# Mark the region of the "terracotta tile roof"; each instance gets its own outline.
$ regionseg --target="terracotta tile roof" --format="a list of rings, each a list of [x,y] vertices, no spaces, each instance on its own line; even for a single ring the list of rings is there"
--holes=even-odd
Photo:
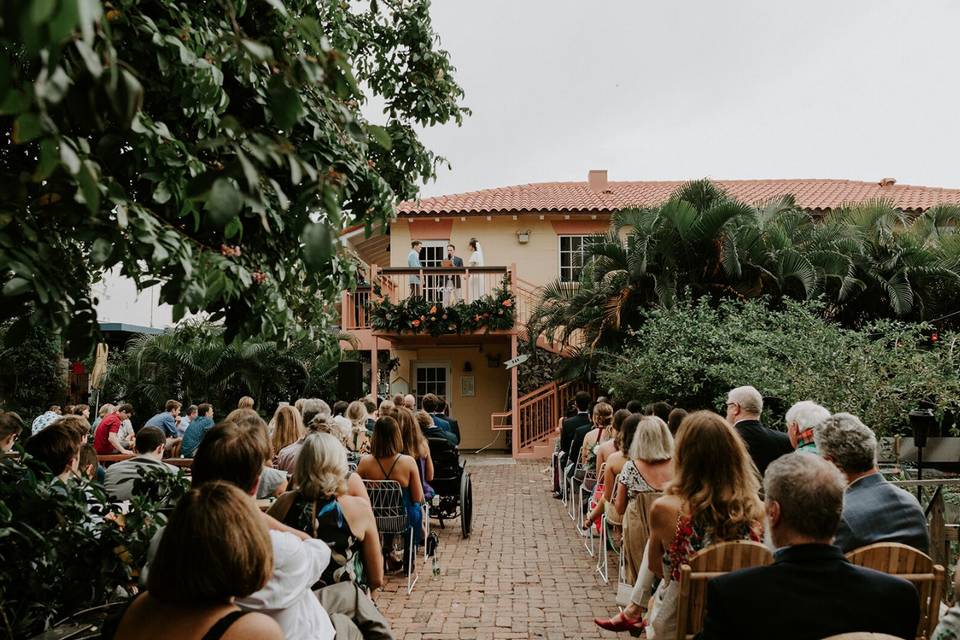
[[[594,190],[584,181],[539,183],[504,187],[402,202],[397,206],[400,216],[507,214],[526,212],[609,212],[632,206],[650,206],[665,201],[684,181],[611,181],[603,191]],[[734,197],[744,202],[759,203],[784,194],[792,194],[801,207],[811,210],[828,210],[846,204],[881,198],[891,200],[903,211],[919,212],[939,203],[960,203],[960,189],[951,189],[905,185],[832,179],[785,179],[781,180],[719,180],[713,181]]]

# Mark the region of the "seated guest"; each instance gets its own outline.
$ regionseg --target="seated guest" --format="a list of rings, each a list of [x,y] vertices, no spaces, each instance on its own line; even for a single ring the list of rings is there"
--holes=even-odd
[[[675,408],[670,411],[668,418],[667,425],[671,433],[674,437],[683,419],[688,415],[687,411],[681,408]]]
[[[659,401],[648,404],[644,407],[643,412],[646,415],[653,415],[658,417],[666,424],[669,419],[669,415],[673,408],[670,404],[664,401]]]
[[[679,429],[674,449],[674,476],[661,497],[653,503],[650,513],[649,569],[662,579],[653,596],[649,622],[657,638],[676,638],[680,569],[696,552],[718,542],[749,539],[758,541],[762,532],[763,506],[759,499],[759,480],[743,441],[722,417],[709,411],[699,411],[686,416]],[[629,606],[611,620],[594,620],[601,628],[618,631],[641,631],[646,625],[642,619],[647,585],[642,572],[635,585]]]
[[[333,414],[331,419],[341,430],[345,437],[349,438],[351,434],[351,425],[350,420],[344,416],[350,404],[339,399],[334,404],[332,411]]]
[[[248,396],[242,396],[238,402],[237,409],[245,409],[254,410],[255,401],[252,397]]]
[[[68,414],[60,417],[53,423],[67,426],[74,434],[76,438],[81,445],[86,443],[89,439],[90,433],[90,424],[86,419],[79,415]]]
[[[31,433],[36,434],[50,424],[55,420],[61,416],[61,407],[58,405],[51,405],[48,410],[39,416],[33,421],[32,426]]]
[[[877,440],[872,430],[851,414],[839,413],[820,423],[815,431],[815,440],[818,451],[827,460],[833,463],[846,477],[848,484],[844,497],[842,514],[834,542],[844,553],[877,542],[900,542],[927,553],[929,546],[929,536],[926,519],[923,510],[913,495],[887,482],[880,473],[876,465]]]
[[[643,413],[644,406],[642,402],[635,399],[627,401],[626,408],[630,413],[634,414]]]
[[[453,434],[443,430],[435,424],[431,416],[425,411],[421,410],[416,413],[417,422],[425,438],[441,438],[447,440],[452,446],[456,447],[457,443]],[[397,412],[395,411],[388,414],[395,418],[397,417]],[[383,410],[380,415],[384,415]]]
[[[107,403],[102,405],[98,411],[98,417],[94,421],[91,428],[95,431],[101,420],[108,415],[116,410],[115,405]]]
[[[402,403],[395,403],[398,408],[404,406],[412,411],[417,411],[417,402],[415,396],[411,394],[408,394],[403,397]]]
[[[274,459],[274,467],[278,468],[277,461],[280,452],[289,445],[299,441],[307,435],[300,412],[293,407],[288,405],[278,406],[271,422],[272,429],[271,442],[273,451],[277,454]]]
[[[438,413],[443,416],[445,420],[449,423],[451,431],[456,437],[458,442],[460,442],[461,438],[460,430],[458,421],[450,416],[449,405],[443,397],[438,397],[439,404]]]
[[[328,404],[324,400],[314,398],[302,400],[301,411],[304,426],[307,427],[316,419],[327,420],[331,415],[331,410]]]
[[[565,467],[563,477],[558,477],[554,487],[554,498],[562,498],[562,491],[561,482],[565,483],[568,477],[572,474],[576,464],[576,452],[579,452],[583,437],[592,426],[592,422],[589,410],[591,401],[591,395],[584,391],[578,391],[574,399],[576,413],[561,422],[561,433],[559,441],[560,451],[564,453],[566,457],[564,463]],[[580,437],[580,445],[575,444],[581,429],[585,429]]]
[[[180,414],[181,402],[174,400],[166,400],[164,411],[157,414],[152,417],[145,422],[144,426],[158,427],[164,432],[167,438],[172,439],[179,437],[177,429],[177,422]]]
[[[814,454],[799,453],[782,457],[770,464],[764,479],[765,508],[768,533],[777,549],[773,565],[744,569],[714,578],[708,582],[706,616],[703,630],[699,636],[702,640],[735,638],[744,640],[774,638],[781,640],[803,640],[856,632],[871,632],[912,639],[916,632],[920,614],[918,595],[914,586],[904,579],[850,564],[831,542],[839,522],[844,500],[844,480],[830,464]]]
[[[190,404],[186,410],[185,415],[181,415],[177,423],[177,429],[178,437],[183,437],[190,423],[198,417],[199,409],[197,405]]]
[[[124,454],[129,454],[133,452],[121,441],[119,433],[123,421],[130,419],[133,415],[133,409],[132,405],[125,403],[118,406],[115,412],[108,415],[101,420],[95,431],[94,440],[94,447],[99,455],[106,455],[119,453]]]
[[[621,525],[622,517],[616,510],[614,504],[614,495],[618,484],[616,480],[628,459],[627,452],[632,442],[636,427],[640,419],[630,420],[632,415],[627,409],[621,409],[614,414],[613,426],[614,436],[611,440],[612,451],[605,459],[604,475],[601,484],[601,494],[597,499],[595,508],[589,513],[584,522],[585,530],[603,514],[607,515],[607,521],[613,525]]]
[[[194,457],[196,451],[204,436],[214,425],[214,408],[208,403],[202,403],[198,406],[197,417],[191,421],[185,433],[182,441],[181,454],[183,457],[190,458]]]
[[[100,477],[101,472],[105,474],[105,470],[99,465],[98,457],[92,444],[85,443],[81,446],[78,467],[78,476],[86,481],[103,483],[103,477]]]
[[[403,445],[402,452],[417,461],[421,484],[423,488],[425,501],[431,500],[436,493],[428,483],[434,479],[434,468],[429,445],[419,426],[418,421],[413,412],[404,407],[399,409],[396,417],[401,433],[401,437]]]
[[[0,454],[5,454],[11,451],[19,438],[24,428],[24,422],[16,412],[0,411]]]
[[[288,475],[286,471],[272,467],[274,456],[270,443],[266,424],[260,416],[252,409],[236,409],[225,417],[225,422],[231,422],[251,431],[261,441],[266,454],[263,461],[260,480],[256,496],[257,500],[272,497],[278,497],[284,493],[288,485]]]
[[[421,508],[424,498],[418,463],[411,457],[403,454],[403,443],[399,424],[393,417],[385,416],[378,419],[371,445],[371,453],[362,457],[356,472],[365,480],[396,480],[402,488],[404,505],[408,516],[408,526],[413,529],[415,544],[422,544],[422,519],[423,513]]]
[[[454,444],[459,444],[459,440],[453,432],[449,422],[437,411],[440,404],[439,398],[433,394],[426,394],[422,400],[423,410],[427,412],[431,417],[434,423],[437,427],[453,436],[451,440]]]
[[[138,455],[133,458],[112,464],[106,469],[104,487],[108,495],[114,500],[119,501],[132,500],[134,493],[134,485],[137,479],[141,477],[141,470],[152,469],[159,469],[171,475],[177,475],[179,471],[178,467],[162,462],[165,440],[165,434],[159,428],[143,426],[136,435],[135,447]]]
[[[369,419],[367,408],[364,402],[360,401],[355,401],[349,404],[346,410],[346,417],[350,424],[350,434],[348,442],[348,447],[351,452],[360,455],[369,453],[370,445],[367,430]]]
[[[743,439],[754,463],[762,476],[770,462],[781,456],[794,451],[787,434],[767,428],[760,422],[763,406],[762,395],[752,386],[742,386],[729,391],[726,406],[726,420],[733,426]]]
[[[796,451],[802,451],[812,453],[818,453],[814,438],[815,427],[832,415],[827,409],[811,401],[802,401],[795,404],[786,412],[785,419],[789,439],[791,444]]]
[[[90,413],[90,409],[89,405],[85,404],[77,404],[72,407],[70,411],[66,412],[71,415],[75,415],[80,416],[89,421]]]
[[[330,618],[311,588],[320,577],[330,561],[331,553],[327,545],[262,513],[262,518],[268,528],[273,558],[272,574],[262,588],[253,593],[237,598],[234,603],[243,610],[264,612],[277,622],[288,640],[309,640],[334,638],[334,628]],[[256,496],[265,457],[269,454],[269,444],[256,430],[225,421],[209,431],[197,451],[192,468],[192,482],[195,489],[213,481],[225,481],[236,486],[247,495],[249,505]],[[148,554],[152,572],[153,556]],[[152,543],[151,552],[157,551]]]
[[[179,501],[166,526],[150,568],[146,591],[129,602],[119,616],[111,619],[104,625],[101,638],[111,640],[158,640],[168,638],[242,640],[257,638],[281,640],[284,635],[279,625],[269,615],[241,610],[235,600],[265,589],[275,570],[270,534],[262,516],[242,491],[227,482],[211,481],[193,489]]]
[[[365,398],[363,401],[367,414],[367,419],[365,424],[368,436],[372,435],[373,430],[377,417],[378,403],[369,398]]]
[[[673,438],[666,424],[654,415],[643,416],[635,415],[626,420],[636,424],[628,453],[629,460],[623,464],[614,498],[615,509],[622,517],[624,566],[626,581],[631,584],[636,581],[650,534],[649,512],[652,505],[673,477]]]
[[[50,424],[29,439],[25,447],[26,453],[44,466],[43,470],[52,473],[58,481],[65,484],[76,476],[79,465],[79,454],[81,445],[74,430],[64,424]]]
[[[383,585],[383,559],[376,522],[370,503],[364,499],[347,494],[348,467],[345,450],[334,436],[324,433],[313,433],[306,438],[296,462],[297,489],[283,495],[267,512],[286,524],[325,542],[332,551],[331,561],[324,571],[316,588],[341,582],[355,582],[361,586],[376,589]]]
[[[613,421],[613,411],[612,406],[604,402],[597,402],[593,409],[591,429],[584,436],[579,453],[579,461],[585,471],[594,471],[598,469],[596,465],[596,446],[601,442],[612,438],[609,429]]]

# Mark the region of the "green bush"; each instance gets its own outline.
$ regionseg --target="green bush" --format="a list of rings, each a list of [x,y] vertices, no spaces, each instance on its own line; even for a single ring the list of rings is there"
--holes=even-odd
[[[24,338],[14,345],[7,347],[0,346],[0,407],[18,412],[27,423],[53,403],[62,402],[65,396],[65,373],[61,366],[61,343],[57,335],[40,324],[33,324],[26,331]],[[0,345],[3,345],[12,322],[0,323]]]
[[[101,486],[91,483],[64,485],[28,463],[5,461],[0,466],[0,591],[0,638],[23,638],[37,634],[62,618],[83,609],[126,597],[131,591],[145,562],[150,540],[166,520],[163,510],[187,492],[188,484],[183,472],[174,477],[160,470],[147,471],[134,484],[135,497],[127,514],[121,514],[117,506],[110,505]]]
[[[684,301],[669,309],[655,309],[646,313],[645,322],[629,335],[622,350],[600,354],[599,378],[602,387],[613,389],[617,396],[649,401],[664,399],[688,409],[708,408],[722,413],[727,390],[742,385],[753,385],[766,396],[781,399],[768,404],[783,411],[798,400],[813,399],[835,412],[845,411],[856,414],[883,436],[907,429],[906,413],[923,399],[935,402],[941,415],[953,419],[954,410],[960,403],[960,365],[954,352],[958,334],[942,334],[935,345],[927,339],[927,325],[884,321],[871,324],[858,331],[844,328],[822,319],[819,304],[788,301],[773,309],[766,300],[739,302],[730,300],[713,307],[704,298],[699,302]],[[783,418],[774,411],[765,416],[769,423]]]

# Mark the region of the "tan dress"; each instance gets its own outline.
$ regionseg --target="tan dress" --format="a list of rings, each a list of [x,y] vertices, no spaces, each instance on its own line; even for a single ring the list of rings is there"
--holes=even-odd
[[[663,494],[648,484],[632,461],[627,461],[624,465],[618,480],[624,487],[627,492],[628,504],[622,520],[623,540],[623,551],[626,581],[631,584],[636,580],[650,533],[649,513],[652,503]]]

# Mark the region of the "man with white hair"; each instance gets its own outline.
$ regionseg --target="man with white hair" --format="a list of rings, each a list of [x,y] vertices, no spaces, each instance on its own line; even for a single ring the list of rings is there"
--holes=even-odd
[[[816,426],[814,437],[820,455],[835,465],[846,477],[848,486],[845,492],[843,512],[834,542],[844,553],[877,542],[900,542],[927,553],[929,546],[929,534],[923,510],[913,495],[887,482],[880,473],[876,465],[877,440],[873,432],[856,417],[847,413],[838,413]]]
[[[783,455],[794,451],[787,434],[767,428],[760,421],[764,401],[758,390],[751,386],[742,386],[729,391],[726,405],[726,418],[743,439],[758,470],[762,476],[770,463]]]
[[[904,579],[851,564],[831,542],[843,509],[844,479],[830,463],[813,454],[801,452],[781,457],[769,465],[764,480],[766,529],[776,549],[773,564],[736,571],[712,579],[708,582],[706,616],[699,640],[730,639],[745,640],[775,638],[779,640],[803,640],[856,632],[883,633],[884,637],[913,638],[919,621],[920,605],[916,588]]]
[[[818,453],[814,439],[814,427],[830,417],[830,412],[825,408],[811,401],[802,401],[793,405],[787,412],[785,418],[788,436],[793,447],[797,451],[803,451],[811,453]]]
[[[415,396],[411,394],[407,394],[404,398],[403,405],[408,409],[415,412],[417,411],[417,404]]]

